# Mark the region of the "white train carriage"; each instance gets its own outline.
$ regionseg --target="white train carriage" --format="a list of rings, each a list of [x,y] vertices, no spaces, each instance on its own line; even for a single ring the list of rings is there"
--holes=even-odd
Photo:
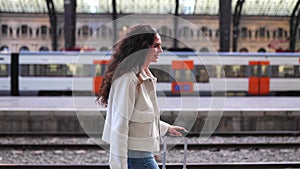
[[[11,69],[10,65],[11,61],[11,57],[10,54],[6,53],[8,54],[0,54],[0,94],[7,95],[11,94],[10,93],[11,83],[10,84],[11,80],[10,75],[11,75],[10,71]]]
[[[19,90],[21,95],[69,95],[72,91],[77,90],[75,91],[87,92],[91,93],[92,89],[93,80],[95,65],[93,65],[93,61],[100,55],[98,54],[81,55],[77,52],[55,52],[53,53],[21,53],[20,56],[20,63],[19,61],[21,71],[19,81]]]
[[[160,57],[159,62],[151,65],[152,72],[158,79],[157,89],[159,94],[174,95],[182,94],[191,95],[212,95],[220,93],[231,95],[300,95],[300,72],[299,61],[300,55],[297,53],[207,53],[165,52]],[[111,54],[102,52],[90,52],[86,53],[70,52],[52,52],[50,53],[20,53],[19,58],[19,89],[20,95],[69,95],[74,92],[80,95],[93,95],[99,87],[105,69]],[[1,94],[10,94],[10,54],[0,55],[0,88]],[[185,63],[189,62],[189,66],[183,69],[179,68],[175,65],[175,61]]]
[[[166,70],[171,69],[171,60],[192,60],[194,63],[194,67],[192,70],[188,70],[184,73],[178,76],[186,76],[185,79],[190,79],[193,83],[194,92],[211,95],[218,92],[225,93],[225,92],[230,95],[250,95],[299,95],[300,89],[300,66],[299,68],[300,56],[298,53],[221,53],[208,54],[202,53],[195,54],[181,53],[177,53],[178,56],[161,56],[160,61],[152,66],[157,69],[160,67]],[[161,90],[171,92],[171,85],[167,80],[166,82],[157,84],[162,86]],[[155,74],[160,78],[165,75],[161,72]],[[172,76],[177,76],[173,72]],[[180,79],[180,77],[176,77],[176,79]]]

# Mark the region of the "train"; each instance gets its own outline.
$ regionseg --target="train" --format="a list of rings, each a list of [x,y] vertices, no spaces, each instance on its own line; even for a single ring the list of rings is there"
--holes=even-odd
[[[151,64],[150,68],[152,72],[157,79],[157,94],[168,96],[217,96],[221,95],[232,96],[300,96],[300,57],[299,53],[241,53],[221,52],[211,53],[189,52],[176,52],[166,51],[161,54],[158,62]],[[94,95],[98,91],[106,68],[110,58],[111,52],[26,52],[22,53],[0,53],[0,95],[27,96],[76,95]]]

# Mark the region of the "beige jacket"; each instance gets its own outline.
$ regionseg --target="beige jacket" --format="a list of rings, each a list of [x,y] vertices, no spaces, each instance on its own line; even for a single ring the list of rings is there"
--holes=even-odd
[[[102,139],[106,142],[110,144],[110,169],[127,169],[127,149],[155,152],[159,152],[160,146],[160,135],[164,135],[167,131],[170,125],[164,122],[160,121],[160,111],[157,103],[156,88],[156,78],[148,71],[151,75],[147,75],[146,72],[142,71],[141,76],[143,82],[138,88],[137,86],[139,81],[134,71],[126,73],[114,81],[111,87],[108,103],[107,112]]]

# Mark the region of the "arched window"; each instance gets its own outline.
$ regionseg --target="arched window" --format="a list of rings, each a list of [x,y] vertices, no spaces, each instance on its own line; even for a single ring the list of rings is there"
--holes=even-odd
[[[180,35],[185,38],[193,37],[193,29],[192,31],[189,27],[185,26],[179,31],[181,32]]]
[[[91,29],[88,25],[85,25],[83,26],[79,29],[78,30],[78,37],[84,37],[85,38],[92,35],[93,33],[92,27]]]
[[[205,47],[202,47],[200,50],[200,52],[209,52],[209,49]]]
[[[277,36],[278,38],[282,38],[284,35],[284,30],[282,28],[278,28],[277,31]]]
[[[279,38],[287,38],[288,36],[288,32],[282,28],[281,27],[273,31],[273,37],[276,38],[276,37]]]
[[[63,36],[64,32],[64,29],[63,28],[59,28],[58,33],[59,36]]]
[[[255,36],[255,37],[259,37],[262,38],[266,36],[266,28],[264,27],[260,27],[257,31],[256,29]]]
[[[246,38],[247,37],[251,38],[252,36],[251,30],[250,30],[246,27],[242,27],[240,33],[239,33],[241,38]]]
[[[241,30],[240,34],[241,38],[244,38],[248,36],[247,28],[246,27],[242,27]]]
[[[219,29],[217,29],[215,35],[215,37],[219,37],[219,33],[220,33]]]
[[[248,52],[248,49],[246,48],[242,48],[238,51],[241,52]]]
[[[40,47],[39,51],[49,51],[49,48],[47,47],[44,46]]]
[[[201,29],[197,31],[197,37],[200,37],[204,35],[207,36],[212,37],[213,35],[212,34],[212,30],[205,26],[204,26],[200,28]]]
[[[1,46],[0,51],[2,52],[6,52],[10,51],[9,47],[7,46]]]
[[[96,33],[97,37],[100,37],[106,39],[107,38],[111,38],[112,36],[112,30],[109,28],[105,26],[101,26],[96,29]]]
[[[159,34],[160,33],[162,40],[170,39],[170,38],[172,35],[172,30],[166,26],[162,26],[161,29],[158,29]]]
[[[266,49],[262,48],[258,49],[258,52],[266,52]]]
[[[26,25],[21,25],[21,27],[17,28],[17,35],[19,38],[20,34],[22,37],[27,37],[29,36],[27,35],[32,36],[32,29]]]
[[[9,37],[7,36],[11,37],[13,33],[12,28],[5,24],[1,26],[1,33],[2,37]]]
[[[48,27],[44,25],[43,24],[40,28],[41,30],[41,34],[42,36],[46,36],[48,33],[47,29],[48,31]]]
[[[108,51],[108,47],[101,47],[99,51]]]
[[[36,30],[36,34],[37,36],[41,35],[43,37],[47,36],[48,32],[48,27],[45,25],[43,25]]]
[[[86,25],[82,27],[82,32],[83,36],[89,36],[93,34],[93,30]]]
[[[29,48],[26,46],[22,46],[19,50],[19,52],[29,52]]]

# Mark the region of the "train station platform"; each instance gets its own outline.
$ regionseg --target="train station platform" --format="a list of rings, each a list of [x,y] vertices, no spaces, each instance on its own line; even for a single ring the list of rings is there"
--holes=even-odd
[[[224,111],[300,111],[300,97],[158,97],[158,103],[162,111],[209,111],[213,110]],[[104,111],[105,109],[97,106],[96,102],[95,97],[81,97],[76,97],[0,97],[0,111],[57,111],[94,110],[100,110]]]
[[[216,131],[265,131],[300,130],[300,97],[207,97],[159,97],[158,102],[162,112],[161,119],[170,123],[183,126],[190,125],[190,130],[196,132],[202,129],[209,116],[215,116],[213,120],[219,120]],[[83,132],[83,126],[88,126],[88,130],[95,130],[95,133],[102,128],[104,121],[105,113],[105,109],[97,106],[94,97],[0,97],[0,132]]]

